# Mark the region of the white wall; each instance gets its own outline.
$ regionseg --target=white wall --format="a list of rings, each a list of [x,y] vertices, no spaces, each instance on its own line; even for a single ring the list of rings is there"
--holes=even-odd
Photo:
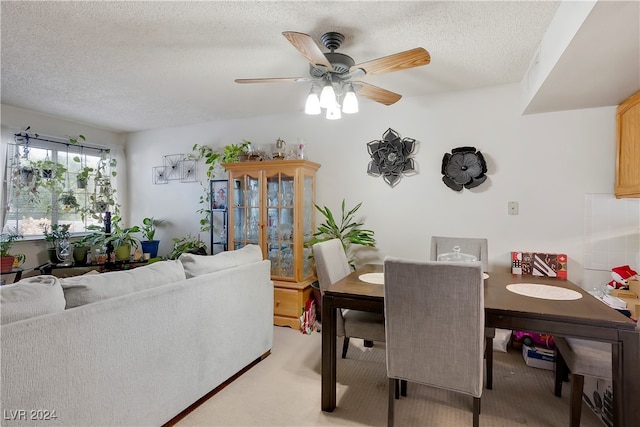
[[[615,107],[611,107],[524,116],[520,115],[520,88],[516,84],[480,90],[403,99],[390,108],[367,101],[361,102],[361,112],[334,122],[301,113],[202,124],[134,133],[128,136],[127,147],[131,197],[130,212],[132,222],[136,223],[146,216],[170,220],[171,224],[161,228],[156,235],[162,240],[160,253],[168,252],[171,238],[199,231],[198,200],[202,190],[199,184],[173,181],[165,185],[152,185],[152,167],[162,165],[162,155],[191,152],[193,144],[220,145],[241,142],[243,138],[258,144],[274,143],[279,136],[293,146],[299,136],[306,140],[305,156],[322,165],[317,176],[317,203],[338,211],[343,197],[350,207],[362,201],[361,215],[366,227],[375,230],[378,250],[361,252],[359,262],[378,261],[389,255],[419,259],[428,259],[431,235],[485,237],[489,239],[490,269],[508,268],[511,250],[561,252],[569,255],[569,278],[580,284],[583,278],[585,194],[612,193],[614,182],[615,142]],[[415,157],[420,173],[405,177],[392,189],[381,179],[367,175],[368,155],[366,143],[379,138],[389,128],[420,142]],[[476,189],[454,192],[442,183],[440,169],[443,154],[456,147],[471,145],[482,151],[488,163],[488,181]],[[511,217],[507,214],[507,201],[519,201],[520,215]]]

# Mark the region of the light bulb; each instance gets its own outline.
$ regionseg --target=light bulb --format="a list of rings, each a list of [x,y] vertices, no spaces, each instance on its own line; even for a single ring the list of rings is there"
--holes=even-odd
[[[306,101],[305,108],[305,113],[311,115],[317,115],[321,113],[320,101],[317,93],[312,90],[308,97]]]
[[[341,119],[341,112],[339,104],[335,103],[333,106],[327,109],[326,118],[330,120],[334,120]]]
[[[331,84],[332,83],[327,83],[323,88],[320,97],[320,107],[325,108],[329,108],[333,106],[337,103],[335,92]]]
[[[349,114],[357,113],[359,111],[358,104],[358,100],[355,93],[351,87],[346,93],[343,101],[342,112]]]

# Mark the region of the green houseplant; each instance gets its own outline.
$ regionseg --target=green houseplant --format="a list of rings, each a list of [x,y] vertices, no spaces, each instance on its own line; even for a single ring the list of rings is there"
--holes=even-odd
[[[374,231],[367,229],[361,229],[364,223],[354,220],[354,216],[363,203],[358,203],[355,207],[347,211],[344,198],[341,205],[341,213],[340,224],[337,223],[334,215],[328,207],[322,207],[315,205],[316,209],[324,216],[325,220],[317,227],[317,231],[308,243],[309,248],[316,243],[336,238],[340,240],[349,260],[349,264],[353,267],[355,266],[353,258],[349,258],[349,250],[352,245],[359,245],[369,247],[375,247],[375,242]]]
[[[230,144],[222,147],[214,148],[204,145],[195,144],[192,149],[196,154],[189,157],[199,160],[203,158],[207,166],[206,175],[209,180],[214,179],[219,171],[220,164],[225,163],[235,163],[240,161],[241,157],[251,145],[250,141],[243,139],[242,144]],[[211,227],[210,216],[210,204],[211,202],[208,185],[203,185],[203,193],[199,199],[199,203],[201,207],[196,211],[201,215],[200,224],[200,232],[209,232]]]
[[[47,243],[47,250],[50,262],[55,263],[61,262],[59,261],[56,251],[56,245],[59,241],[64,240],[68,240],[70,237],[70,231],[69,233],[70,224],[52,224],[49,228],[49,224],[41,224],[42,230],[43,228],[44,239]]]
[[[178,258],[181,254],[187,252],[202,255],[207,255],[207,247],[205,243],[201,240],[199,235],[195,236],[189,233],[185,236],[181,238],[172,238],[172,250],[168,258],[173,260]]]
[[[132,248],[137,248],[139,245],[139,241],[133,234],[140,232],[140,228],[136,225],[128,228],[125,228],[120,225],[121,217],[115,214],[112,218],[111,227],[112,225],[111,233],[106,237],[105,241],[106,245],[111,244],[114,249],[116,259],[120,261],[126,261],[130,257]]]
[[[155,220],[152,216],[144,218],[140,229],[144,239],[141,243],[143,253],[149,253],[151,258],[157,257],[158,248],[160,241],[154,239],[157,226],[164,222],[160,220]]]
[[[14,242],[22,237],[21,235],[14,231],[11,231],[0,234],[0,271],[5,272],[10,271],[13,267],[15,258],[17,257],[23,260],[25,258],[23,254],[10,255],[9,252]]]

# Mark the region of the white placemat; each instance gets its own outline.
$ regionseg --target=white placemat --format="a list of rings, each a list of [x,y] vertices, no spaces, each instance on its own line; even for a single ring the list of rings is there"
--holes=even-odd
[[[374,284],[384,284],[384,273],[366,273],[359,276],[359,279],[365,282],[371,283]]]
[[[583,297],[580,293],[573,290],[555,286],[541,284],[521,283],[511,284],[507,285],[507,290],[520,295],[536,298],[552,300],[576,300]]]

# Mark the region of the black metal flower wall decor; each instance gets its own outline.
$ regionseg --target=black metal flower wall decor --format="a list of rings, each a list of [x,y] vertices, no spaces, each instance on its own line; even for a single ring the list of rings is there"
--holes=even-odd
[[[414,159],[410,157],[415,149],[416,143],[415,139],[409,138],[401,138],[399,134],[390,128],[383,135],[383,139],[371,141],[367,145],[368,151],[371,157],[368,167],[367,174],[377,177],[381,175],[386,183],[393,187],[398,183],[402,175],[415,173],[415,164]]]
[[[487,177],[485,174],[487,170],[485,159],[480,151],[476,151],[476,147],[459,147],[452,150],[450,154],[446,152],[443,158],[441,171],[443,175],[442,181],[451,189],[457,191],[461,191],[464,187],[468,189],[476,187],[486,181]]]

